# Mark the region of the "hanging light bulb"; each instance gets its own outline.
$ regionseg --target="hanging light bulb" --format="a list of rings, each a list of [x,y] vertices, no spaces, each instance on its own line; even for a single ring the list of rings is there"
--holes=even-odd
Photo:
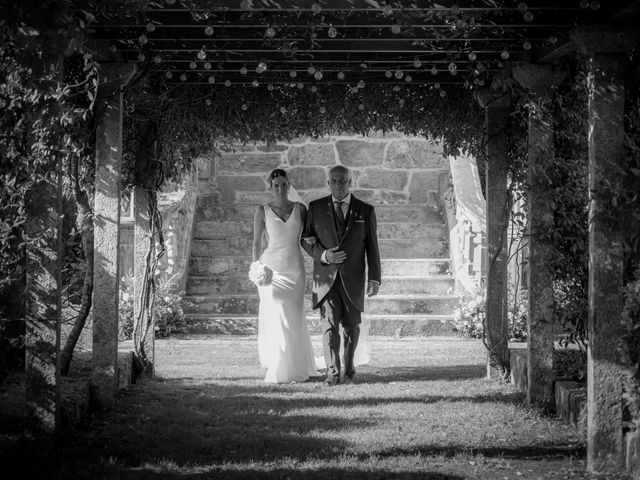
[[[214,32],[214,31],[213,27],[209,26],[207,26],[204,28],[204,32],[206,36],[212,36]]]
[[[507,60],[509,57],[509,52],[507,50],[503,50],[500,55],[500,56],[503,60]]]
[[[229,87],[231,86],[231,82],[228,78],[224,83],[225,87]]]
[[[322,79],[323,77],[323,73],[321,71],[317,70],[314,74],[314,79],[318,81]]]
[[[434,76],[438,74],[438,70],[436,66],[435,65],[431,68],[430,73]]]
[[[448,66],[449,71],[452,73],[457,71],[457,65],[453,62],[451,62]]]
[[[205,65],[203,65],[206,70],[210,70],[212,68],[212,64],[208,61],[203,64]]]
[[[359,90],[357,86],[354,86],[350,88],[351,92],[355,94],[358,93]]]
[[[303,82],[298,82],[296,86],[298,86],[296,87],[301,90],[305,87],[304,86]]]
[[[580,3],[580,7],[584,9],[589,8],[590,4],[591,3],[587,0],[581,0]]]
[[[265,36],[268,38],[274,38],[276,34],[276,32],[274,28],[270,26],[265,30]]]
[[[205,105],[210,106],[212,102],[211,101],[208,97],[205,101]]]
[[[383,15],[387,16],[391,16],[393,13],[393,8],[391,4],[387,3],[382,9]]]
[[[399,34],[401,31],[401,26],[398,24],[393,24],[391,28],[391,32],[394,34]]]
[[[241,106],[241,109],[244,111],[246,111],[248,108],[247,104],[245,103],[244,102]]]
[[[264,61],[260,61],[256,67],[256,73],[261,74],[267,70],[267,65]]]
[[[460,7],[456,4],[453,4],[450,8],[451,13],[454,15],[458,15],[460,11]]]
[[[405,80],[407,83],[411,83],[412,81],[412,77],[411,75],[407,75],[405,76]]]
[[[109,51],[113,53],[115,53],[117,50],[117,46],[113,43],[109,45]]]
[[[207,56],[206,52],[203,47],[197,54],[197,58],[202,61],[204,61],[205,60]]]
[[[420,60],[417,58],[416,58],[413,63],[414,68],[418,69],[420,68],[422,64]]]
[[[405,102],[405,100],[401,98],[401,99],[398,100],[399,107],[400,105],[401,107],[404,106]]]
[[[252,83],[253,88],[254,87],[258,87],[259,85],[259,83],[257,79],[254,79]]]
[[[311,11],[316,15],[320,13],[322,11],[322,7],[318,2],[314,2],[311,7]]]
[[[165,74],[165,76],[167,79],[171,79],[173,77],[173,73],[171,71],[167,71]]]
[[[590,8],[593,10],[598,10],[600,7],[600,2],[596,0],[595,0],[590,3]]]
[[[401,71],[403,70],[396,70],[395,73],[395,78],[397,79],[401,79],[404,75],[405,74]]]
[[[434,82],[434,87],[435,89],[439,89],[440,87],[440,83],[436,82],[435,84]]]
[[[345,76],[345,73],[343,71],[339,71],[337,74],[337,78],[340,80],[344,80]]]
[[[357,83],[357,87],[360,89],[363,89],[365,86],[365,82],[362,80],[361,80]]]
[[[142,52],[140,52],[137,57],[140,62],[144,62],[146,59],[146,55]]]
[[[358,106],[358,110],[363,111],[365,108],[364,104],[360,103]]]
[[[447,96],[446,95],[446,91],[442,90],[440,92],[440,96],[443,97]]]
[[[319,113],[323,114],[326,113],[326,108],[323,106],[322,105],[319,109]]]
[[[189,65],[190,69],[196,69],[197,67],[197,65],[195,61],[191,61]]]
[[[251,1],[249,0],[242,0],[240,3],[240,8],[243,10],[249,10],[251,7]]]
[[[285,107],[283,105],[280,109],[280,113],[283,114],[285,114],[287,111]]]
[[[292,78],[296,78],[297,76],[297,72],[294,70],[292,70],[289,72],[289,76]]]
[[[145,45],[148,41],[148,37],[144,34],[141,34],[138,40],[141,45]]]
[[[241,75],[246,75],[248,71],[245,65],[243,65],[240,69],[239,71]]]
[[[477,58],[477,54],[474,52],[470,52],[468,55],[468,59],[471,61],[475,61]]]
[[[310,89],[312,93],[316,93],[318,89],[317,90],[317,86],[313,85],[312,85]]]
[[[155,24],[149,21],[146,25],[145,29],[146,27],[147,32],[152,32],[156,30]]]
[[[388,78],[392,78],[393,74],[390,70],[386,70],[388,71],[385,71],[385,77]]]
[[[530,42],[526,41],[523,44],[523,49],[527,51],[530,50],[531,50],[532,46]]]
[[[155,54],[153,58],[153,62],[156,64],[160,64],[162,62],[162,58],[159,54]]]
[[[519,2],[517,6],[518,10],[524,13],[525,12],[528,10],[528,5],[524,2]]]
[[[308,74],[313,76],[316,71],[314,66],[312,65],[310,65],[307,70]]]
[[[208,83],[212,84],[215,83],[215,77],[212,75],[211,74],[208,78]]]
[[[181,74],[179,78],[182,82],[186,81],[187,77],[185,73]]]
[[[338,33],[336,28],[332,26],[330,26],[327,32],[327,34],[329,37],[330,38],[336,38]]]
[[[558,42],[558,38],[556,36],[553,36],[549,37],[549,43],[554,44],[556,44]]]
[[[400,87],[397,85],[396,84],[393,88],[394,93],[395,92],[399,92],[400,91]]]
[[[267,86],[267,90],[269,91],[273,91],[274,90],[274,86],[272,84],[268,84]]]
[[[523,19],[528,22],[532,22],[534,18],[534,16],[532,12],[528,10],[524,13]]]
[[[479,79],[478,84],[480,86],[484,86],[485,82],[485,80],[483,79]]]

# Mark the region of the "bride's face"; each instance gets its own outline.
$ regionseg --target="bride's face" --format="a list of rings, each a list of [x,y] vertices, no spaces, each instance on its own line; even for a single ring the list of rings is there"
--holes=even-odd
[[[270,190],[271,188],[272,193],[275,198],[282,198],[287,199],[288,197],[289,183],[287,179],[283,177],[277,177],[272,180]]]

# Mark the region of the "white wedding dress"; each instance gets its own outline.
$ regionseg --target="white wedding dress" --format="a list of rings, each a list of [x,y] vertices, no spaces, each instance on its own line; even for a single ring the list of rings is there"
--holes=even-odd
[[[278,217],[268,205],[264,206],[266,231],[268,236],[268,246],[259,259],[273,269],[272,283],[267,286],[258,287],[260,297],[258,331],[258,348],[261,365],[266,369],[265,383],[278,383],[301,382],[318,375],[309,331],[306,319],[304,304],[305,282],[306,272],[299,238],[303,227],[300,204],[296,203],[289,218],[285,221]]]

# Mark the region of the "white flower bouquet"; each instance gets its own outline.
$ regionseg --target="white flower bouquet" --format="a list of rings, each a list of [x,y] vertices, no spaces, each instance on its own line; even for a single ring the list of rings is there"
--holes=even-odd
[[[273,270],[269,266],[262,263],[262,262],[258,260],[251,263],[249,271],[249,279],[257,286],[266,286],[270,284],[272,280],[273,274]]]

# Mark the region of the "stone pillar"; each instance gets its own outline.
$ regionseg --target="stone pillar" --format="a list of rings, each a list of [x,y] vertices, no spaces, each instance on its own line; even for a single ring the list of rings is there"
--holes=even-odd
[[[545,161],[554,158],[554,134],[548,104],[551,86],[561,82],[564,76],[548,66],[527,64],[517,65],[512,71],[515,79],[537,97],[529,112],[528,151],[528,175],[529,189],[527,214],[529,225],[528,249],[529,253],[528,284],[529,291],[528,322],[527,399],[529,406],[534,405],[547,410],[551,409],[554,397],[553,388],[553,327],[554,309],[552,259],[550,253],[551,246],[545,236],[553,227],[555,217],[548,201],[550,193],[544,175]]]
[[[119,231],[121,191],[120,186],[122,147],[122,87],[133,73],[132,67],[122,64],[102,66],[98,97],[96,101],[96,151],[94,217],[94,268],[93,313],[92,383],[98,404],[102,407],[110,407],[114,401],[118,383],[118,358],[117,353],[118,335],[119,285],[119,263],[118,258],[120,242]]]
[[[60,384],[60,344],[63,247],[62,242],[62,173],[56,170],[58,163],[52,158],[49,166],[33,166],[34,171],[38,173],[35,183],[26,194],[25,205],[27,215],[26,232],[29,238],[40,240],[37,244],[30,244],[27,250],[26,320],[25,339],[25,431],[30,434],[53,433],[60,424],[60,407],[61,403]],[[61,58],[57,57],[35,65],[34,72],[47,70],[52,67],[62,74]]]
[[[622,303],[623,255],[621,225],[616,225],[603,214],[609,201],[602,186],[608,184],[615,186],[619,181],[615,173],[624,162],[624,111],[625,93],[624,84],[625,52],[630,50],[638,39],[638,32],[602,27],[577,28],[571,32],[572,39],[579,49],[590,56],[589,75],[589,179],[590,201],[589,224],[589,265],[588,364],[587,469],[592,472],[611,472],[622,470],[625,466],[622,415],[622,376],[618,345],[622,334],[621,317]]]
[[[477,99],[485,111],[486,116],[485,121],[488,134],[486,178],[487,270],[487,282],[485,332],[486,343],[489,350],[487,373],[488,378],[507,379],[510,371],[508,345],[509,335],[507,311],[507,236],[510,207],[510,198],[507,190],[508,154],[507,120],[512,108],[508,94],[498,97],[485,90],[478,93]]]
[[[146,284],[145,280],[148,274],[147,260],[151,246],[151,230],[149,214],[149,193],[145,188],[136,187],[134,191],[134,216],[135,220],[134,241],[134,294],[135,298],[134,305],[134,326],[138,325],[138,319],[143,330],[140,334],[144,339],[137,354],[137,361],[142,369],[142,376],[153,376],[154,368],[155,338],[155,323],[153,318],[149,319],[142,318],[144,288]],[[138,335],[134,333],[134,342],[137,343]],[[151,255],[156,255],[154,250]]]

